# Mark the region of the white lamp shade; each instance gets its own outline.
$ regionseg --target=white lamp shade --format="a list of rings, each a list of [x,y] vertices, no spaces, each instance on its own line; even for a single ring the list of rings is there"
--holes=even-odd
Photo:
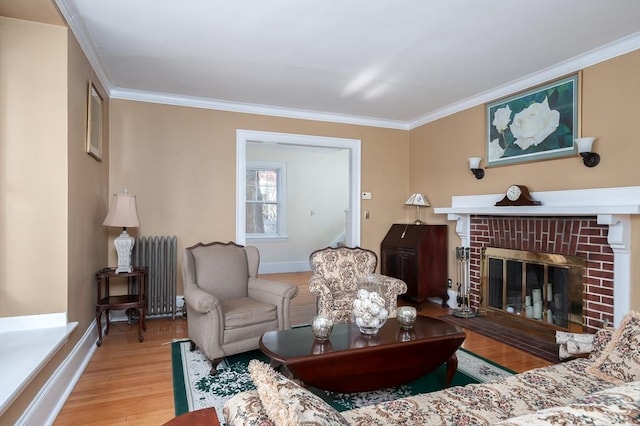
[[[419,193],[413,193],[405,203],[405,205],[424,206],[430,206],[429,202],[428,202],[423,194]]]
[[[580,153],[593,152],[592,147],[593,143],[596,138],[594,137],[586,137],[582,138],[579,138],[575,139],[575,140],[577,147],[578,153]]]
[[[468,160],[470,169],[479,169],[480,167],[480,163],[482,159],[481,157],[469,157]]]
[[[128,195],[126,194],[121,194],[113,195],[108,213],[102,225],[116,227],[137,227],[140,225],[138,216],[135,196]]]

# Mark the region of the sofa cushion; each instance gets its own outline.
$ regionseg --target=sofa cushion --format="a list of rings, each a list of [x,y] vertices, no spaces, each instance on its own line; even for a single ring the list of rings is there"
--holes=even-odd
[[[257,360],[251,360],[248,367],[249,371],[254,382],[261,402],[270,420],[277,426],[294,426],[298,425],[319,426],[348,425],[344,417],[320,398],[274,371],[266,364]]]
[[[261,402],[257,390],[251,390],[238,393],[231,397],[223,406],[223,414],[226,425],[247,425],[274,426],[274,424],[269,418]]]
[[[594,360],[601,356],[604,351],[606,347],[610,342],[612,338],[615,331],[615,328],[605,326],[596,332],[594,336],[592,349],[589,358]]]
[[[608,389],[580,398],[575,402],[562,407],[557,407],[541,410],[535,413],[519,416],[496,424],[500,425],[518,426],[541,425],[571,425],[575,424],[594,425],[613,425],[636,424],[640,416],[640,382],[630,382],[617,387]]]
[[[611,340],[602,353],[586,371],[595,376],[613,383],[620,383],[640,380],[640,358],[638,350],[640,346],[640,314],[635,311],[626,315],[622,320],[620,325],[613,335]]]
[[[585,373],[585,369],[593,362],[586,359],[576,359],[571,361],[546,367],[539,368],[491,382],[449,388],[436,392],[417,395],[346,411],[341,413],[351,424],[373,426],[404,425],[434,425],[461,424],[488,425],[520,415],[534,412],[543,409],[565,405],[572,402],[577,398],[605,389],[613,387],[612,383]]]

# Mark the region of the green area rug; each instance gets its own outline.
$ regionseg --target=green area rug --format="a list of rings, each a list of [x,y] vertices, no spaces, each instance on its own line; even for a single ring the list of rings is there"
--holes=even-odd
[[[208,407],[216,407],[219,420],[223,421],[222,408],[225,402],[237,393],[255,388],[247,368],[250,359],[259,359],[269,364],[269,358],[258,350],[248,352],[227,357],[217,368],[217,374],[213,376],[208,375],[211,368],[210,361],[199,351],[190,352],[190,340],[172,342],[173,385],[176,415]],[[339,411],[365,406],[375,403],[442,389],[445,379],[446,367],[443,365],[431,373],[416,380],[397,387],[368,392],[354,393],[343,393],[329,392],[314,388],[308,388]],[[457,351],[458,369],[452,382],[452,386],[483,382],[511,375],[513,372],[461,348]]]

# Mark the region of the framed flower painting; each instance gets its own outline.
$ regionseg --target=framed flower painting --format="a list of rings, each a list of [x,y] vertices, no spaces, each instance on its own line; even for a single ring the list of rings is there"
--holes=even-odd
[[[486,151],[487,167],[571,156],[577,153],[574,141],[578,136],[579,116],[579,97],[580,87],[579,74],[575,74],[488,104],[486,110],[487,146]]]

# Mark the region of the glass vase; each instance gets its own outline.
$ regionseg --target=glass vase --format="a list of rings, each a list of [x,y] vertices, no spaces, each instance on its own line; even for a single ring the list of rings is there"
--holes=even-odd
[[[385,298],[382,284],[376,276],[372,275],[365,275],[359,281],[356,296],[353,302],[353,312],[354,320],[361,333],[368,335],[376,334],[385,323],[389,315]]]

